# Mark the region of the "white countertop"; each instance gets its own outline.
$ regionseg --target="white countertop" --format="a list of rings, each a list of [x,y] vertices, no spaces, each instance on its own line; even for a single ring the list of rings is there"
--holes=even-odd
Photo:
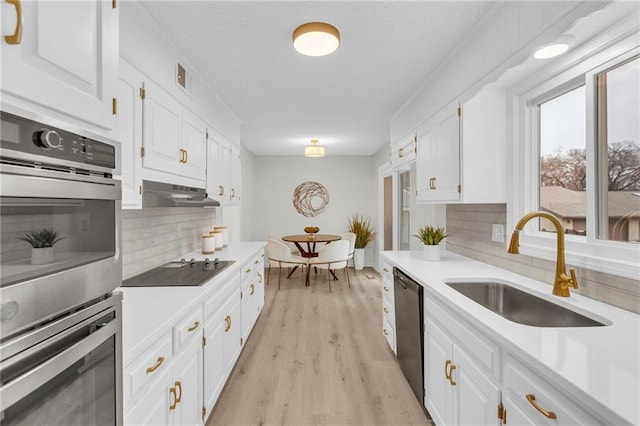
[[[265,242],[247,242],[243,243],[232,244],[213,255],[204,255],[198,250],[179,256],[175,260],[196,258],[195,260],[213,259],[217,257],[221,260],[235,260],[235,262],[208,282],[200,286],[138,287],[120,287],[116,290],[123,292],[123,366],[127,364],[134,359],[146,348],[163,334],[170,330],[174,323],[186,314],[196,302],[200,301],[228,281],[230,277],[239,275],[241,265],[254,254],[265,246]]]
[[[574,293],[568,298],[551,295],[552,286],[530,278],[449,252],[444,252],[440,262],[428,262],[421,259],[421,252],[387,252],[381,252],[382,259],[387,259],[425,286],[425,298],[434,295],[501,345],[527,363],[536,365],[550,377],[569,382],[576,392],[567,396],[578,401],[586,396],[602,404],[628,422],[635,425],[640,424],[640,316]],[[531,293],[610,325],[598,327],[579,327],[565,328],[528,326],[512,322],[490,311],[448,286],[443,282],[463,278],[494,278],[506,280]]]

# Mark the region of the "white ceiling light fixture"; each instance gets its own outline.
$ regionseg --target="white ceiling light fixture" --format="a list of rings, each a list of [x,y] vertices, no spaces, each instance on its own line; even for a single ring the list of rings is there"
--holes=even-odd
[[[313,145],[305,147],[305,157],[324,157],[325,153],[325,148],[317,145],[318,141],[317,139],[311,139],[310,143]]]
[[[566,52],[569,48],[569,43],[564,41],[556,42],[541,47],[536,50],[534,54],[534,58],[539,59],[547,59],[555,57],[560,55]]]
[[[309,22],[301,25],[295,29],[292,36],[294,47],[301,54],[315,57],[328,55],[336,51],[340,44],[340,34],[337,28],[327,23],[319,22]]]

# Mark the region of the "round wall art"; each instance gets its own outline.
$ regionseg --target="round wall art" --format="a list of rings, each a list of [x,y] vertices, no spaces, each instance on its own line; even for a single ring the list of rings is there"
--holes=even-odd
[[[327,189],[319,183],[315,182],[304,182],[295,188],[293,195],[293,204],[296,210],[305,217],[312,217],[320,214],[329,202],[329,195]]]

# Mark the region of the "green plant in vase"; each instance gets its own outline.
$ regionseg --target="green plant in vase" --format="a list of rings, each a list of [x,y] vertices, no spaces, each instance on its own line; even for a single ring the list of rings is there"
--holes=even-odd
[[[418,234],[413,235],[423,243],[423,259],[431,261],[439,261],[441,257],[441,249],[439,245],[448,235],[443,227],[435,227],[430,225],[422,227],[418,230]]]
[[[364,263],[364,249],[369,242],[373,241],[375,237],[375,233],[368,217],[366,218],[362,215],[354,214],[348,221],[348,231],[354,233],[356,236],[354,247],[354,267],[357,271],[363,269]]]

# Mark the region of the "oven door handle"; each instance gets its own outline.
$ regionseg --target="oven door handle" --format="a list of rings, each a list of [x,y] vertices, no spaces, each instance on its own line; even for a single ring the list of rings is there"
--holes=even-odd
[[[113,336],[121,330],[121,318],[115,317],[96,331],[51,358],[45,362],[37,366],[0,387],[0,400],[2,400],[2,409],[5,410],[51,380]],[[51,343],[64,338],[64,332],[59,335],[50,339]],[[3,364],[0,364],[0,373],[3,369]]]

